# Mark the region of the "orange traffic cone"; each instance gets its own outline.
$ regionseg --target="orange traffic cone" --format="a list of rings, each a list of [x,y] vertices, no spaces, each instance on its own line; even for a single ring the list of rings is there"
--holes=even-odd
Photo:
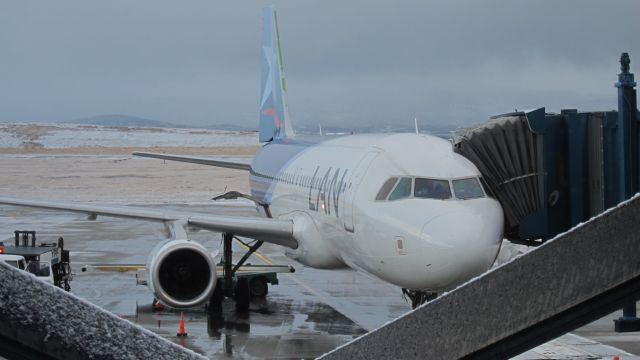
[[[185,332],[184,317],[183,312],[181,312],[180,316],[179,331],[177,334],[178,337],[186,337],[187,335],[186,330]]]
[[[620,357],[617,355],[616,354],[613,358],[613,360],[620,360]]]

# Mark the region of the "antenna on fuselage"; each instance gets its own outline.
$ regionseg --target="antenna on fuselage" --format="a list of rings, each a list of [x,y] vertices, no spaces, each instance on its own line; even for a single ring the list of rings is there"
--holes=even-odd
[[[322,136],[323,136],[323,134],[322,125],[320,124],[318,124],[319,130],[319,135]]]
[[[417,117],[414,117],[415,133],[418,134],[419,134],[419,130],[418,126]]]

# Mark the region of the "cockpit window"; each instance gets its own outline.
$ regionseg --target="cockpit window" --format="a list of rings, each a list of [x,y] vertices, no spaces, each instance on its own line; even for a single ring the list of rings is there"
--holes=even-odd
[[[415,183],[414,196],[418,198],[441,199],[447,199],[451,198],[451,191],[448,180],[442,180],[422,178],[416,178]]]
[[[385,200],[389,194],[390,191],[392,190],[398,179],[397,177],[392,177],[386,181],[381,188],[376,197],[376,200]]]
[[[469,178],[463,179],[453,180],[453,186],[456,198],[464,200],[468,199],[477,198],[481,198],[485,196],[480,183],[477,178]]]
[[[393,191],[389,197],[389,200],[395,200],[409,197],[411,195],[411,191],[412,179],[410,178],[401,178]]]

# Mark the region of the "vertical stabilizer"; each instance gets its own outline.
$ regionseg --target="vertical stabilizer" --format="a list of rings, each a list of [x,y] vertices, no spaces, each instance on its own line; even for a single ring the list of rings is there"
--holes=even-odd
[[[286,93],[286,87],[283,70],[282,55],[279,38],[276,10],[272,5],[264,9],[263,18],[262,54],[261,69],[262,75],[261,84],[261,95],[259,132],[259,138],[260,142],[267,142],[277,138],[292,137],[294,134],[288,112]]]

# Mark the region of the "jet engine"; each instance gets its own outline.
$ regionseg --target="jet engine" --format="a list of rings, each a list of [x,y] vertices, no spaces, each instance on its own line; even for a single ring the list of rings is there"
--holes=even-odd
[[[197,242],[189,240],[168,240],[157,245],[151,253],[147,262],[148,284],[156,299],[165,305],[174,308],[184,308],[196,306],[208,300],[215,288],[216,282],[216,266],[213,256],[204,246]]]

